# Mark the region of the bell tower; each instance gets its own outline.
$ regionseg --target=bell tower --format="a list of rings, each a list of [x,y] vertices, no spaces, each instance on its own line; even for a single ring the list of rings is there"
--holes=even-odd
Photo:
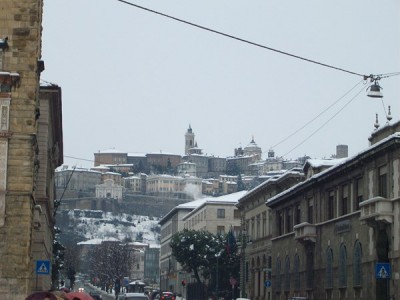
[[[185,155],[187,155],[189,154],[189,150],[195,146],[195,135],[192,130],[190,123],[186,133],[185,134]]]

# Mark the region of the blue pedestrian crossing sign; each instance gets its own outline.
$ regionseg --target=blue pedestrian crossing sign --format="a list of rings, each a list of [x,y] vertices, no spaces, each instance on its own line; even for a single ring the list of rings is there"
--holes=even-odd
[[[50,261],[48,260],[37,260],[36,263],[36,274],[46,275],[50,274]]]
[[[377,263],[376,266],[375,270],[376,278],[379,279],[390,279],[391,277],[391,267],[389,263]]]

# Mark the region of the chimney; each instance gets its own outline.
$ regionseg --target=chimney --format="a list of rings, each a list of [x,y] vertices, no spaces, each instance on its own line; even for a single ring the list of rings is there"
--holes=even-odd
[[[348,157],[348,145],[337,145],[336,148],[336,158],[344,158]]]

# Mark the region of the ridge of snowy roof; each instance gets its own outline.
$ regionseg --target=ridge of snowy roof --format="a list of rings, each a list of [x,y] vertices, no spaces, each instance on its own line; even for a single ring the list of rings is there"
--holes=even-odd
[[[296,189],[300,186],[304,185],[311,181],[323,176],[324,175],[349,162],[356,159],[360,156],[368,152],[393,139],[400,138],[400,132],[394,132],[396,133],[392,134],[376,143],[372,145],[352,156],[343,159],[335,165],[332,166],[312,176],[306,180],[301,182],[282,192],[268,199],[266,203],[274,202],[273,201],[287,194]]]
[[[79,245],[98,245],[102,243],[102,242],[106,242],[110,241],[115,242],[120,241],[119,239],[111,237],[102,239],[98,238],[92,239],[85,241],[83,241],[76,244]]]
[[[269,178],[257,186],[252,189],[248,191],[248,193],[240,198],[238,202],[240,203],[244,199],[246,199],[246,195],[250,195],[257,191],[261,189],[265,186],[270,184],[274,182],[278,182],[280,180],[284,177],[286,177],[290,175],[300,175],[304,173],[297,171],[289,170],[285,172],[284,173],[269,177]]]
[[[126,152],[118,150],[114,148],[108,148],[110,149],[100,150],[96,153],[95,154],[99,153],[102,154],[109,154],[107,153],[116,154],[127,154]]]
[[[183,217],[183,221],[184,220],[191,215],[192,215],[202,207],[208,204],[230,204],[234,205],[234,204],[238,203],[239,199],[245,195],[248,191],[246,190],[245,190],[217,197],[210,197],[204,198],[205,201],[191,211],[186,215]]]
[[[333,166],[343,161],[348,159],[347,157],[345,158],[337,158],[319,159],[307,159],[305,164],[309,164],[311,167],[315,168],[325,166]]]

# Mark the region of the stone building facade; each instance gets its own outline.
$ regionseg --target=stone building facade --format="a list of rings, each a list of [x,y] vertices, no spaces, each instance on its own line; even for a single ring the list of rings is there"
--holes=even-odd
[[[182,230],[184,225],[182,219],[184,216],[203,202],[203,200],[196,200],[194,201],[185,203],[177,206],[170,211],[160,220],[159,224],[161,227],[159,264],[160,276],[160,289],[166,291],[172,290],[177,292],[179,287],[178,280],[179,273],[177,270],[182,269],[172,254],[172,250],[170,244],[171,239],[174,234]]]
[[[110,165],[127,164],[127,160],[128,154],[124,152],[119,151],[115,149],[106,149],[108,150],[99,151],[96,153],[94,153],[94,166],[106,165]]]
[[[272,253],[271,244],[271,240],[273,228],[271,210],[265,204],[266,199],[279,193],[304,180],[304,173],[295,171],[288,171],[278,176],[272,177],[250,191],[239,199],[237,206],[240,212],[241,218],[241,276],[240,280],[241,296],[256,300],[257,299],[271,299],[271,289],[265,286],[265,280],[271,280],[271,257]]]
[[[34,261],[43,260],[53,261],[53,249],[55,218],[55,201],[56,197],[55,180],[55,174],[54,170],[63,163],[62,105],[61,100],[61,88],[55,85],[40,85],[40,115],[38,119],[38,131],[37,138],[39,151],[38,156],[40,165],[37,176],[35,195],[36,203],[34,207],[34,211],[32,239],[32,257]],[[52,286],[51,273],[46,276],[38,276],[38,279],[34,278],[34,289],[47,289]]]
[[[301,296],[312,299],[392,299],[399,296],[400,264],[400,133],[400,121],[373,134],[370,139],[372,145],[362,152],[318,173],[311,171],[305,181],[273,197],[268,197],[266,204],[272,210],[273,230],[271,239],[272,259],[272,299],[289,299],[294,296]]]
[[[0,104],[1,111],[0,124],[0,254],[0,299],[23,299],[35,289],[47,289],[51,288],[49,280],[36,281],[36,259],[51,260],[53,228],[43,228],[53,223],[52,202],[54,198],[52,184],[55,184],[50,170],[62,162],[61,112],[55,106],[53,111],[50,103],[41,105],[39,99],[39,78],[44,66],[41,56],[41,45],[43,0],[1,0],[0,5]],[[40,109],[44,110],[40,117]],[[59,127],[52,127],[55,123]],[[50,97],[45,98],[51,102]],[[38,276],[51,276],[51,274]],[[44,132],[51,127],[50,131]]]
[[[120,185],[115,183],[112,179],[106,179],[103,184],[96,185],[96,198],[102,199],[105,198],[117,200],[118,202],[122,202],[123,186]]]
[[[90,197],[95,195],[95,186],[102,183],[102,172],[96,171],[80,168],[69,168],[66,166],[64,166],[60,169],[56,170],[55,175],[55,182],[57,193],[58,198],[73,198]]]

